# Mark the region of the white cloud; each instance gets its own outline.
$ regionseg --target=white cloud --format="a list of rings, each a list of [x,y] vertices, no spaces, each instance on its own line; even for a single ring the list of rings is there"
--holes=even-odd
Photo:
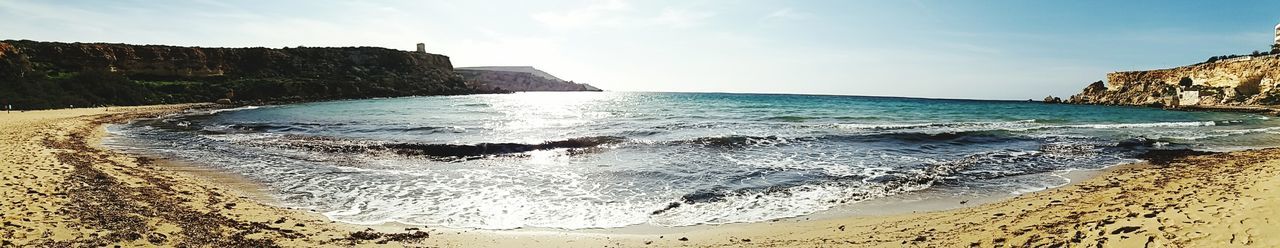
[[[482,36],[449,42],[451,48],[450,55],[455,65],[462,66],[509,65],[542,65],[554,60],[558,62],[563,58],[562,41],[552,37],[527,36],[505,33],[500,31],[485,29],[480,29]]]
[[[695,11],[683,9],[666,8],[657,16],[650,19],[652,24],[660,26],[665,26],[679,28],[686,28],[701,25],[705,20],[710,18],[716,14],[712,12]]]
[[[614,25],[620,21],[614,15],[620,12],[627,10],[630,6],[625,2],[621,0],[603,0],[597,1],[584,7],[561,12],[546,12],[536,13],[530,16],[536,21],[553,28],[577,28],[596,25]]]
[[[807,18],[811,15],[809,13],[801,12],[788,7],[789,8],[782,8],[774,11],[765,16],[764,19],[768,20],[781,19],[800,19]]]
[[[628,2],[621,0],[597,0],[583,7],[562,11],[551,11],[535,13],[529,16],[534,20],[552,29],[570,29],[600,27],[611,28],[644,27],[657,27],[686,28],[701,25],[705,20],[714,16],[715,12],[700,11],[689,9],[668,7],[655,14],[647,13],[643,10],[635,8]]]

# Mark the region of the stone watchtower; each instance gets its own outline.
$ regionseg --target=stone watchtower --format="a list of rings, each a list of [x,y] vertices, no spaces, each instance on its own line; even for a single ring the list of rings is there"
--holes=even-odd
[[[417,43],[416,48],[416,52],[421,53],[426,53],[425,48],[425,44],[423,43]],[[1277,28],[1277,34],[1280,35],[1280,25],[1278,25]],[[1277,42],[1280,42],[1280,36],[1277,37]]]

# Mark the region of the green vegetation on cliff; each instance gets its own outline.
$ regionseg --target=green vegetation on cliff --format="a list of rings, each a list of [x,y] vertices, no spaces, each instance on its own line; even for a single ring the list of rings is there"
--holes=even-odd
[[[1208,107],[1255,107],[1280,105],[1280,54],[1264,55],[1260,52],[1249,56],[1225,56],[1208,62],[1172,68],[1141,71],[1111,72],[1107,74],[1107,80],[1092,83],[1081,92],[1069,98],[1066,102],[1083,104],[1130,105],[1142,106],[1203,108]]]
[[[447,56],[370,47],[320,48],[209,48],[95,43],[65,43],[0,40],[0,105],[11,104],[16,109],[64,108],[70,106],[133,105],[198,102],[208,102],[228,97],[240,102],[301,101],[400,96],[468,94],[477,92],[454,72]]]

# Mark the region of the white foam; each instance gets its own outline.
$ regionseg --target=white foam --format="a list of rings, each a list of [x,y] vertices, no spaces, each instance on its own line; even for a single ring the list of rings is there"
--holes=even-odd
[[[731,195],[727,196],[721,201],[704,202],[693,204],[685,204],[652,217],[648,223],[663,226],[683,226],[703,224],[720,224],[746,222],[754,222],[807,215],[845,204],[928,188],[930,185],[915,185],[899,188],[891,188],[878,184],[842,185],[820,184],[798,186],[776,191]]]
[[[1062,180],[1062,182],[1057,184],[1053,184],[1047,181],[1039,181],[1032,185],[1024,185],[1024,187],[1013,190],[1010,194],[1013,195],[1019,195],[1036,192],[1043,191],[1049,189],[1062,187],[1070,184],[1072,181],[1071,179],[1065,176],[1065,174],[1071,171],[1058,171],[1047,174],[1053,178],[1056,178]]]
[[[1028,120],[1023,120],[1003,122],[966,122],[944,123],[927,123],[905,124],[877,124],[855,123],[841,123],[833,124],[836,128],[860,130],[898,130],[911,129],[934,128],[950,128],[978,130],[995,129],[1002,129],[1025,128],[1030,124],[1034,124],[1037,120],[1032,119]]]
[[[225,112],[248,110],[249,110],[262,108],[259,106],[255,106],[249,105],[251,106],[245,106],[233,108],[221,109],[217,109],[209,111],[208,114],[215,114]]]
[[[715,125],[688,127],[703,131],[655,135],[609,146],[604,152],[571,156],[563,149],[521,153],[516,156],[442,162],[430,159],[382,154],[327,154],[302,148],[312,142],[347,142],[359,145],[358,141],[292,139],[282,134],[258,133],[200,135],[208,145],[188,140],[164,140],[181,156],[245,175],[270,185],[288,205],[317,210],[333,220],[360,224],[399,223],[467,228],[504,229],[534,227],[577,229],[615,227],[642,224],[673,226],[761,221],[805,215],[854,202],[924,189],[932,186],[930,180],[879,180],[896,176],[916,176],[911,179],[970,178],[956,171],[1017,177],[1030,169],[974,166],[989,163],[1037,166],[1027,157],[1082,161],[1100,156],[1092,145],[1075,145],[1065,138],[1098,139],[1093,133],[1119,133],[1124,136],[1158,134],[1186,134],[1226,135],[1278,132],[1280,127],[1237,130],[1216,130],[1195,127],[1215,126],[1226,122],[1168,122],[1071,125],[1020,120],[1014,121],[892,124],[834,124],[790,130],[755,127],[730,129]],[[856,132],[949,132],[987,130],[1035,131],[1018,134],[1052,141],[1039,144],[1019,139],[1015,148],[978,152],[962,158],[896,151],[812,138]],[[671,139],[682,140],[732,135],[770,137],[750,140],[749,145],[726,148],[663,144]],[[552,120],[539,129],[557,129],[549,134],[508,133],[494,139],[498,142],[536,143],[566,135],[567,129]],[[1061,186],[1060,180],[1050,179],[1014,185],[1016,194]],[[713,200],[684,204],[683,197],[701,190],[728,194]],[[210,112],[236,111],[260,108],[250,106]],[[957,150],[928,150],[957,156]],[[666,209],[673,202],[682,202],[679,207]],[[724,176],[736,172],[741,178]],[[979,146],[962,146],[960,150]]]
[[[1243,129],[1221,130],[1192,130],[1174,133],[1174,134],[1163,135],[1158,137],[1191,141],[1226,137],[1262,133],[1275,134],[1280,133],[1280,127],[1267,127],[1263,128]]]
[[[1145,123],[1130,123],[1108,124],[1095,124],[1073,125],[1062,126],[1064,127],[1077,128],[1111,129],[1126,128],[1145,128],[1168,127],[1196,127],[1215,126],[1217,122],[1211,121],[1197,121],[1193,122],[1167,122]]]
[[[981,131],[992,130],[1025,131],[1047,129],[1082,128],[1093,129],[1123,129],[1146,128],[1175,127],[1199,127],[1216,126],[1217,122],[1209,121],[1167,122],[1137,123],[1086,124],[1062,125],[1040,125],[1033,119],[1007,122],[973,122],[939,123],[899,124],[872,124],[846,123],[834,124],[835,128],[871,131],[916,130],[943,132]],[[1241,121],[1223,121],[1227,123],[1238,123]]]

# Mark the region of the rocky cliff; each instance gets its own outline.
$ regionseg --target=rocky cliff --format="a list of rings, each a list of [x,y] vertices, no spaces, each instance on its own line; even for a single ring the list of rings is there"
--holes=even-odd
[[[489,67],[463,67],[457,68],[458,73],[464,77],[470,85],[479,89],[493,91],[603,91],[593,86],[560,79],[550,74],[530,66],[491,66]]]
[[[1101,81],[1095,82],[1086,87],[1082,93],[1070,97],[1066,102],[1083,104],[1133,105],[1168,107],[1229,107],[1275,105],[1280,103],[1280,58],[1275,55],[1248,56],[1167,69],[1144,71],[1114,72],[1108,74],[1105,82]]]
[[[454,73],[449,58],[441,55],[371,47],[317,48],[302,47],[277,49],[263,48],[213,48],[93,43],[68,43],[0,40],[0,99],[19,108],[45,108],[72,105],[125,105],[211,101],[226,97],[241,101],[291,101],[475,93],[475,89],[467,86],[462,78]]]

